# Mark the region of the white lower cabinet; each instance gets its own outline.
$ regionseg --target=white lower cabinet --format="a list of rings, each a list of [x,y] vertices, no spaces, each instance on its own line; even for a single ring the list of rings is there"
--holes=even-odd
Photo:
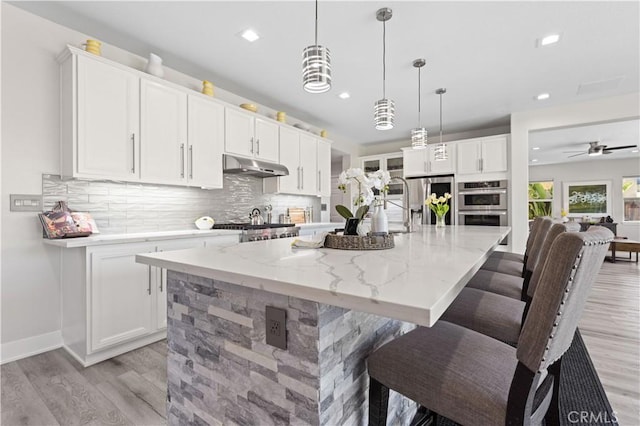
[[[184,238],[140,243],[122,243],[63,249],[62,258],[62,335],[65,348],[85,367],[166,337],[167,317],[167,270],[136,263],[135,256],[139,254],[220,245],[238,244],[239,240],[237,234],[217,237]]]

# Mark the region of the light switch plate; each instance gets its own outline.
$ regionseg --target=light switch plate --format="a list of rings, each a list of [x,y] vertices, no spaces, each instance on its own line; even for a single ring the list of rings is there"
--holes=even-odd
[[[266,306],[265,318],[266,318],[265,324],[266,328],[266,343],[272,346],[285,350],[287,349],[286,313],[286,310],[270,306]]]
[[[42,199],[42,194],[10,194],[10,211],[25,212],[43,212]]]

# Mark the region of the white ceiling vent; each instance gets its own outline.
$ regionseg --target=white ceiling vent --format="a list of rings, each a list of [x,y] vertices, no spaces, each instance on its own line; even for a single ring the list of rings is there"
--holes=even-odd
[[[611,79],[603,80],[580,84],[578,88],[577,94],[582,95],[591,94],[606,91],[612,90],[618,88],[621,82],[625,78],[624,76],[620,76]]]

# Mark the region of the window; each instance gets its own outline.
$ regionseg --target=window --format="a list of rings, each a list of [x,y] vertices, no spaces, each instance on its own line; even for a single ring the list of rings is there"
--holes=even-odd
[[[623,203],[624,203],[623,209],[624,213],[624,221],[640,221],[640,176],[636,176],[632,177],[623,177],[622,182]]]
[[[530,182],[528,186],[529,212],[529,220],[542,216],[552,216],[553,196],[553,181],[538,181],[536,182]]]

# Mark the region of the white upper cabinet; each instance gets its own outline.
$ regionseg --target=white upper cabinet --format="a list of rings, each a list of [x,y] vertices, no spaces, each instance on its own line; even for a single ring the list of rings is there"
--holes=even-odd
[[[446,144],[448,156],[447,160],[435,160],[435,146],[431,145],[424,149],[417,150],[410,148],[403,149],[404,171],[404,177],[450,174],[455,173],[455,144],[451,142]]]
[[[185,184],[187,180],[187,170],[186,163],[188,146],[187,135],[187,95],[183,92],[151,81],[141,80],[141,179],[146,182],[170,184]]]
[[[278,124],[261,118],[256,118],[254,113],[246,112],[231,108],[225,108],[225,152],[252,158],[257,158],[272,162],[278,162],[279,156],[279,152],[278,148],[279,144],[279,128]]]
[[[304,133],[300,135],[300,183],[301,181],[300,193],[308,195],[319,195],[317,180],[317,139],[310,135]]]
[[[494,173],[500,173],[508,171],[507,154],[507,136],[499,136],[475,139],[470,141],[462,141],[458,143],[457,156],[457,170],[458,174],[464,175]]]
[[[139,176],[139,77],[108,64],[86,58],[69,56],[62,66],[62,175],[86,178],[109,178],[127,180],[137,180]],[[77,94],[77,102],[75,110],[73,103],[73,93]],[[74,59],[77,59],[77,71],[73,73]],[[77,134],[73,130],[73,123],[77,123]]]
[[[317,139],[317,160],[318,182],[318,192],[321,197],[331,197],[331,144],[325,140]]]
[[[188,96],[188,145],[186,161],[187,178],[189,185],[211,188],[223,188],[222,157],[224,149],[224,106],[214,101],[197,96]]]
[[[284,176],[277,178],[268,178],[279,185],[278,192],[285,193],[296,194],[300,192],[300,136],[298,131],[283,127],[280,130],[280,154],[279,163],[287,168],[289,172],[289,176]]]

